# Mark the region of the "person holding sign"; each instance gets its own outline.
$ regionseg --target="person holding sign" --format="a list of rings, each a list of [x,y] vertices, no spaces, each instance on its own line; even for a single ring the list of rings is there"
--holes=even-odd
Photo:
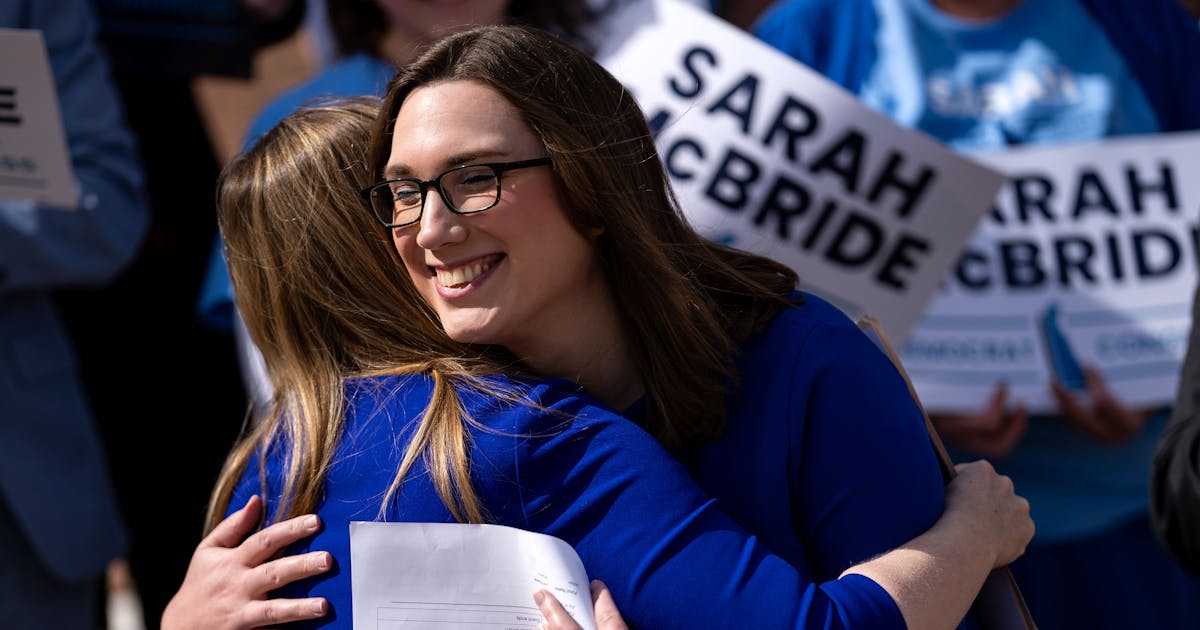
[[[630,623],[645,627],[751,626],[952,627],[959,623],[989,569],[1016,555],[1030,531],[1011,488],[983,462],[969,466],[945,491],[919,408],[889,360],[845,316],[815,296],[794,294],[795,275],[780,264],[704,241],[680,218],[642,112],[616,80],[588,56],[544,32],[491,26],[444,39],[398,75],[371,137],[376,160],[360,165],[365,129],[347,138],[305,131],[316,110],[302,111],[266,135],[222,180],[221,220],[233,281],[251,335],[264,353],[279,402],[234,456],[214,496],[214,518],[247,504],[203,542],[163,627],[184,628],[196,611],[223,610],[221,627],[248,627],[263,619],[312,619],[325,596],[337,623],[346,623],[348,519],[496,521],[558,536],[574,545],[592,576],[604,580]],[[266,563],[276,550],[315,531],[287,518],[315,509],[326,529],[288,551],[304,554]],[[267,496],[273,525],[241,542],[258,515],[251,493]],[[658,439],[580,396],[579,383],[611,407],[623,407]],[[327,571],[332,551],[341,573],[290,585],[264,604],[267,587]],[[716,512],[713,494],[738,525]],[[288,458],[291,444],[313,444]],[[650,309],[621,317],[624,308]]]
[[[1093,141],[1112,136],[1200,129],[1200,31],[1175,0],[1054,0],[1043,2],[1016,0],[856,0],[834,3],[817,0],[779,0],[754,26],[755,35],[858,95],[867,104],[904,125],[927,133],[970,155],[1024,145]],[[1040,628],[1193,627],[1200,616],[1200,583],[1183,574],[1155,544],[1147,513],[1147,475],[1151,454],[1166,419],[1163,410],[1129,409],[1112,394],[1100,371],[1077,365],[1061,352],[1059,379],[1048,384],[1059,412],[1031,417],[1019,401],[1012,401],[1001,382],[973,414],[935,414],[934,423],[948,444],[969,455],[987,455],[1028,495],[1039,531],[1027,554],[1013,568]],[[1046,316],[1047,352],[1064,347],[1053,316]]]
[[[72,204],[39,203],[29,198],[0,197],[0,558],[0,595],[6,628],[91,628],[103,616],[102,582],[108,564],[128,551],[128,532],[112,487],[107,459],[79,373],[77,355],[56,300],[56,292],[69,287],[99,287],[111,281],[135,256],[148,224],[149,213],[144,194],[142,170],[105,55],[95,40],[95,18],[84,0],[21,0],[0,3],[0,38],[21,38],[38,31],[37,48],[4,57],[0,74],[0,177],[5,185],[38,176],[47,159],[26,158],[5,132],[32,125],[49,111],[63,130],[73,184]],[[50,87],[40,98],[31,86],[43,81]],[[55,138],[38,138],[42,148],[56,144]],[[45,62],[48,55],[48,70],[30,79]],[[27,165],[31,172],[11,170],[14,164]],[[41,187],[29,187],[30,194],[42,192]]]

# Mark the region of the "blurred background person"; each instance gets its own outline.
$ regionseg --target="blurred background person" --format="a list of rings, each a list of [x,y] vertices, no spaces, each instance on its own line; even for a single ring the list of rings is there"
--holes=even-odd
[[[3,607],[5,629],[88,628],[103,624],[103,578],[108,565],[127,551],[128,538],[109,476],[108,463],[80,378],[76,352],[53,296],[68,287],[100,287],[111,281],[132,260],[145,234],[149,213],[144,196],[141,166],[104,53],[96,42],[94,16],[85,0],[17,0],[0,3],[0,28],[40,29],[48,54],[77,192],[77,209],[46,207],[18,199],[0,199],[0,557],[0,603]],[[21,100],[18,93],[12,112],[37,105]],[[113,357],[96,357],[97,363],[106,363]]]
[[[298,28],[305,4],[300,0],[223,0],[193,1],[89,0],[98,21],[98,37],[111,62],[112,73],[143,166],[151,217],[146,237],[131,264],[107,287],[63,292],[58,298],[79,351],[81,372],[108,452],[117,494],[131,534],[128,567],[145,613],[145,627],[155,628],[172,585],[183,577],[195,538],[202,530],[208,492],[246,414],[246,398],[235,365],[235,347],[230,339],[195,322],[194,297],[199,288],[216,225],[213,193],[220,164],[192,88],[199,76],[251,77],[255,52]]]
[[[867,104],[905,126],[925,132],[964,154],[1022,145],[1093,141],[1112,136],[1200,129],[1200,28],[1175,0],[780,0],[765,12],[752,29],[763,40],[850,90]],[[990,458],[1029,500],[1038,531],[1027,553],[1012,566],[1039,628],[1195,628],[1200,615],[1200,582],[1183,573],[1155,541],[1148,514],[1148,474],[1152,452],[1166,421],[1166,410],[1129,409],[1112,395],[1098,372],[1091,370],[1085,397],[1078,397],[1059,382],[1048,383],[1059,406],[1058,414],[1034,417],[1009,400],[1002,384],[975,414],[934,416],[934,423],[949,447]],[[1002,98],[1018,89],[1029,95],[1029,78],[1056,77],[1039,83],[1032,99]]]

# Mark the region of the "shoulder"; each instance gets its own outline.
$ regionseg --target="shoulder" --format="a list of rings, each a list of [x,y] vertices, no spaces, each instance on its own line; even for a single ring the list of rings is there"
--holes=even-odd
[[[797,405],[813,396],[834,397],[845,395],[856,396],[854,391],[865,387],[876,388],[877,392],[899,390],[898,373],[890,360],[846,314],[825,299],[812,293],[803,293],[803,303],[785,309],[772,320],[765,330],[740,344],[737,358],[737,372],[745,391],[771,391],[773,397],[784,391]]]
[[[805,22],[818,21],[828,21],[845,12],[859,10],[858,5],[866,4],[858,0],[781,0],[774,3],[765,10],[759,18],[756,26],[768,24],[783,25],[790,21],[801,20]]]
[[[1200,128],[1200,67],[1194,61],[1200,54],[1200,28],[1194,18],[1176,0],[1079,0],[1083,6],[1102,29],[1123,58],[1147,95],[1158,116],[1163,132]]]
[[[616,425],[634,425],[614,411],[594,399],[578,384],[562,379],[519,379],[503,376],[488,378],[487,384],[503,394],[498,397],[487,392],[471,391],[465,398],[467,408],[477,419],[498,428],[502,425],[520,435],[534,435],[588,432],[611,428]]]
[[[1196,20],[1188,14],[1181,4],[1175,0],[1078,0],[1081,5],[1110,31],[1126,31],[1147,24],[1157,27],[1170,27],[1188,23],[1195,28]]]
[[[396,68],[366,54],[358,54],[338,60],[308,80],[282,92],[264,106],[254,120],[243,144],[248,147],[261,136],[288,115],[300,107],[318,103],[321,99],[367,95],[381,95]]]
[[[383,432],[393,433],[421,418],[429,406],[435,389],[433,377],[422,374],[360,377],[344,380],[343,387],[345,402],[347,435],[356,440],[368,439]]]
[[[1200,37],[1200,30],[1195,19],[1175,0],[1079,0],[1084,8],[1118,46],[1123,56],[1139,58],[1161,55],[1169,51],[1170,41],[1181,39],[1194,40]]]
[[[771,5],[758,19],[752,27],[754,34],[761,39],[786,51],[790,48],[811,49],[819,48],[818,42],[832,42],[864,25],[873,23],[875,14],[874,4],[869,0],[782,0]]]
[[[802,299],[798,304],[783,309],[758,336],[752,337],[749,344],[766,350],[773,348],[775,353],[784,348],[791,350],[828,345],[821,342],[831,337],[842,339],[847,338],[871,343],[846,314],[823,297],[810,292],[798,292]]]
[[[353,406],[374,405],[372,406],[401,404],[408,405],[418,403],[423,409],[434,389],[434,380],[431,376],[423,374],[402,374],[359,377],[346,379],[343,383],[343,390],[347,401]]]

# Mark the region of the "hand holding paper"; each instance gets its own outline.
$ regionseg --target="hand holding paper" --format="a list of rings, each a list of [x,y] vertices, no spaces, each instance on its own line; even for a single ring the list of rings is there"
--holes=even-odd
[[[577,554],[568,544],[554,537],[503,526],[438,523],[402,523],[354,522],[350,523],[354,630],[397,630],[405,628],[458,627],[468,624],[503,624],[506,628],[536,630],[544,618],[531,596],[539,590],[551,591],[582,630],[596,630],[587,574]]]
[[[598,630],[627,630],[627,627],[606,585],[599,580],[591,580],[591,591],[596,622]],[[550,591],[542,590],[534,594],[534,599],[547,621],[539,626],[539,630],[580,630],[579,626]]]

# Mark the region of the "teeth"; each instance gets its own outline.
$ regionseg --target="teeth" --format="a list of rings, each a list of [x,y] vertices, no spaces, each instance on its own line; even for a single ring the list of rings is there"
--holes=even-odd
[[[467,284],[492,267],[495,261],[490,259],[488,260],[466,265],[450,270],[437,269],[436,271],[438,282],[444,287],[452,288]]]

